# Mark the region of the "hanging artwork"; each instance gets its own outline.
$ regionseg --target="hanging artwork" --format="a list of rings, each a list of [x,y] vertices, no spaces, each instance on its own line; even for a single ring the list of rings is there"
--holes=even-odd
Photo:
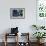
[[[46,0],[38,0],[37,3],[37,15],[40,17],[44,17],[42,18],[46,17]]]
[[[10,8],[10,18],[13,19],[24,19],[25,17],[25,8]]]
[[[41,26],[45,26],[46,24],[46,0],[37,0],[37,5],[36,3],[37,11],[36,20],[36,24],[40,26],[41,24]]]

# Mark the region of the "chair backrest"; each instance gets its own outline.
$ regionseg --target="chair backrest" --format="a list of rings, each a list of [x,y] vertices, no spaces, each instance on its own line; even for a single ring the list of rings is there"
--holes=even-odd
[[[11,34],[19,33],[18,32],[18,27],[14,28],[11,28]]]

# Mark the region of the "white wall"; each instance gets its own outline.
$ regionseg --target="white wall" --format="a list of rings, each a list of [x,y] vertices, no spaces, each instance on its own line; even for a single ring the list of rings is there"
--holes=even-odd
[[[30,32],[31,35],[33,31],[32,32],[31,26],[32,24],[36,24],[36,0],[0,0],[0,34],[4,33],[4,32],[8,32],[10,30],[7,31],[7,29],[13,27],[17,27],[15,26],[19,27],[19,32]],[[25,19],[10,19],[10,8],[25,8]]]

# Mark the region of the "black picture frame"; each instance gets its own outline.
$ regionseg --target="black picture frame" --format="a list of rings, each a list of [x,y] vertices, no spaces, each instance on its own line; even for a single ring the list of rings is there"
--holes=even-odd
[[[24,19],[25,17],[25,8],[10,8],[10,18],[13,19]]]

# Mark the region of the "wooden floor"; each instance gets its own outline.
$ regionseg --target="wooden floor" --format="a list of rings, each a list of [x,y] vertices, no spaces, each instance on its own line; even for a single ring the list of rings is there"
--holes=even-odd
[[[9,42],[7,46],[15,46],[15,41],[14,43],[10,42],[10,44]],[[30,42],[30,46],[37,46],[37,43],[32,42],[31,44]],[[4,45],[3,41],[2,44],[0,41],[0,46],[4,46]],[[46,43],[42,44],[44,45],[40,45],[42,46],[46,46]]]

